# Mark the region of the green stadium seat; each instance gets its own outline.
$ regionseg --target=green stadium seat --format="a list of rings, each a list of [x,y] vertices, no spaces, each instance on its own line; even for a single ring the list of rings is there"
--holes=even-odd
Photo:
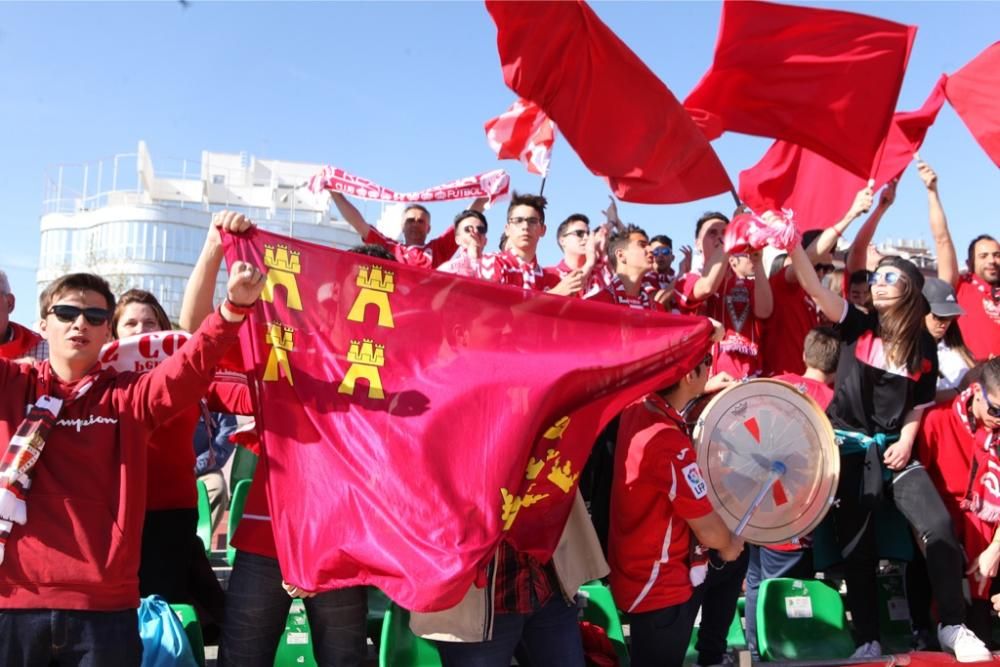
[[[620,663],[624,667],[629,666],[629,658],[620,617],[609,588],[599,581],[593,581],[581,587],[578,593],[578,604],[581,608],[580,619],[603,628],[614,647]]]
[[[439,654],[434,644],[413,634],[409,627],[409,612],[391,602],[386,611],[382,626],[382,631],[379,649],[379,667],[440,667],[441,663]]]
[[[907,653],[911,650],[912,632],[909,610],[905,592],[905,582],[901,573],[879,575],[877,582],[878,590],[880,630],[880,642],[885,653]]]
[[[233,494],[237,486],[242,480],[252,480],[256,467],[258,459],[257,455],[242,446],[237,446],[232,454],[233,460],[230,476],[230,490]]]
[[[847,622],[843,603],[839,594],[821,581],[778,578],[763,581],[760,587],[757,608],[758,651],[764,660],[810,660],[847,658],[852,654],[855,647]]]
[[[377,648],[381,639],[382,626],[385,614],[390,602],[389,598],[377,588],[367,586],[367,634]]]
[[[207,486],[199,479],[196,484],[197,488],[197,504],[198,518],[196,531],[203,544],[206,554],[211,553],[212,543],[212,530],[211,509]]]
[[[742,621],[742,612],[745,605],[745,600],[741,596],[736,612],[728,630],[726,639],[728,650],[742,651],[747,649],[747,643]],[[695,626],[692,631],[684,663],[686,665],[696,665],[698,657],[696,647],[698,636],[698,626]]]
[[[274,667],[318,667],[314,656],[308,619],[302,599],[294,599],[292,603],[286,623],[286,627],[281,639],[275,656]]]
[[[232,546],[231,541],[240,520],[243,514],[251,483],[251,479],[245,479],[237,483],[233,490],[229,510],[227,528],[227,545],[226,558],[230,566],[233,565],[235,557],[235,547]]]
[[[191,605],[185,604],[170,604],[171,608],[180,621],[186,634],[192,649],[193,654],[197,663],[200,667],[204,667],[205,663],[205,652],[204,641],[200,624],[196,611]]]

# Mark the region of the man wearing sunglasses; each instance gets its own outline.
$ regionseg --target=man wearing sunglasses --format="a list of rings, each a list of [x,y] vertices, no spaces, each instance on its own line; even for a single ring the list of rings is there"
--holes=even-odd
[[[562,279],[577,271],[582,272],[585,285],[584,289],[577,292],[577,296],[582,297],[595,293],[607,285],[611,275],[605,255],[608,237],[607,225],[602,225],[591,231],[589,218],[581,213],[572,213],[560,224],[556,232],[557,242],[563,253],[563,258],[555,267],[551,267]]]
[[[454,237],[459,250],[448,260],[437,267],[438,271],[462,275],[470,275],[481,258],[487,241],[488,223],[484,214],[476,210],[468,209],[459,213],[454,220]]]
[[[110,319],[116,301],[103,277],[84,273],[66,275],[51,283],[41,298],[41,333],[50,345],[47,360],[24,364],[0,359],[0,440],[7,449],[0,461],[0,593],[0,665],[90,664],[99,665],[138,665],[142,654],[136,609],[139,603],[138,573],[146,491],[146,445],[152,430],[198,402],[212,379],[210,371],[236,341],[240,324],[264,287],[264,274],[245,262],[235,262],[227,284],[227,300],[178,351],[147,374],[120,373],[99,363],[101,348],[110,338]]]
[[[15,307],[15,297],[11,290],[6,273],[0,270],[0,359],[8,359],[12,360],[24,358],[43,359],[48,356],[48,348],[41,336],[27,328],[14,322],[10,321],[9,317]]]
[[[968,388],[948,404],[935,406],[925,413],[917,438],[916,451],[951,515],[953,525],[963,543],[968,560],[967,573],[973,600],[965,624],[985,642],[990,642],[991,632],[989,592],[1000,565],[1000,495],[997,491],[1000,466],[997,451],[1000,446],[1000,358],[995,358],[971,370],[967,377],[972,379]]]
[[[452,230],[447,230],[438,237],[428,242],[427,238],[431,228],[431,216],[427,208],[419,204],[410,204],[403,212],[402,243],[388,238],[366,222],[359,210],[340,192],[330,191],[333,201],[344,220],[350,224],[360,236],[363,243],[380,245],[391,251],[398,261],[407,265],[428,268],[436,268],[451,258],[459,247],[456,241],[456,237]],[[487,201],[486,197],[474,200],[469,210],[473,210],[481,213]]]

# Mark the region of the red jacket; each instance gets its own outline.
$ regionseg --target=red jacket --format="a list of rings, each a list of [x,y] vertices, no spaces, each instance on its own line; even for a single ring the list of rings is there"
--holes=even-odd
[[[209,317],[190,341],[153,371],[142,375],[99,369],[87,377],[95,382],[83,396],[64,405],[32,474],[32,486],[27,498],[28,522],[23,526],[15,524],[0,569],[0,609],[78,609],[104,611],[124,610],[138,607],[138,571],[143,520],[146,507],[146,445],[153,429],[197,402],[208,388],[214,367],[237,338],[238,324],[225,322],[217,312]],[[45,392],[66,399],[78,384],[66,385],[53,375],[48,361],[29,365],[0,360],[0,443],[7,444],[23,418],[27,404]],[[175,445],[191,449],[190,440]]]

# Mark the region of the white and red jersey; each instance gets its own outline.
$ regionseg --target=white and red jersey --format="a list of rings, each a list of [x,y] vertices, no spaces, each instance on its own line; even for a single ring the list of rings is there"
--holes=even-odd
[[[687,274],[680,279],[675,289],[675,300],[682,312],[700,314],[714,319],[723,325],[725,332],[723,340],[713,345],[713,359],[712,375],[727,371],[735,380],[760,375],[762,363],[759,347],[761,339],[761,323],[754,313],[755,277],[741,278],[728,268],[722,283],[717,291],[700,302],[694,298],[693,291],[694,285],[701,276],[694,273]]]
[[[561,278],[555,269],[549,268],[542,269],[535,258],[530,261],[525,261],[510,251],[499,253],[488,253],[482,256],[475,266],[475,277],[497,283],[535,290],[549,290],[559,284]]]
[[[630,612],[650,611],[681,604],[690,598],[693,590],[689,574],[692,532],[686,520],[704,517],[713,510],[707,497],[707,487],[697,463],[695,451],[682,418],[659,394],[652,393],[628,406],[621,415],[615,456],[608,552],[611,588],[617,607]]]
[[[437,238],[423,245],[407,245],[391,239],[385,236],[372,226],[369,226],[369,231],[363,240],[365,243],[379,245],[390,251],[399,262],[411,266],[426,268],[436,268],[453,256],[458,248],[453,229],[449,228]]]
[[[609,284],[612,276],[606,257],[600,255],[596,260],[594,265],[583,288],[576,296],[579,298],[586,298],[597,293]],[[546,269],[554,271],[558,274],[560,279],[564,278],[575,269],[569,266],[563,258],[557,265]]]
[[[641,288],[638,294],[634,296],[628,294],[624,284],[618,274],[612,274],[609,285],[586,296],[588,301],[620,305],[641,310],[663,311],[662,305],[655,301],[650,293]]]
[[[993,287],[971,272],[960,275],[956,288],[956,297],[959,304],[966,312],[957,319],[964,341],[978,361],[983,361],[995,356],[1000,356],[1000,287]]]

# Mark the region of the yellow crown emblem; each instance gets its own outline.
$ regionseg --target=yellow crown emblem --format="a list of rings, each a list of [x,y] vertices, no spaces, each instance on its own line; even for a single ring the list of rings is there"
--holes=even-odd
[[[265,244],[264,261],[265,266],[282,271],[297,274],[301,273],[300,256],[300,252],[289,249],[287,245],[279,244],[275,246]]]
[[[270,345],[287,350],[292,350],[294,343],[294,328],[280,323],[269,323],[267,334],[267,341]]]
[[[370,339],[364,339],[360,341],[351,339],[347,356],[347,360],[351,363],[357,363],[381,367],[385,365],[384,352],[384,345],[375,343]]]
[[[378,291],[390,293],[394,292],[394,272],[390,271],[385,271],[379,266],[373,265],[371,266],[361,266],[356,280],[357,286]]]

